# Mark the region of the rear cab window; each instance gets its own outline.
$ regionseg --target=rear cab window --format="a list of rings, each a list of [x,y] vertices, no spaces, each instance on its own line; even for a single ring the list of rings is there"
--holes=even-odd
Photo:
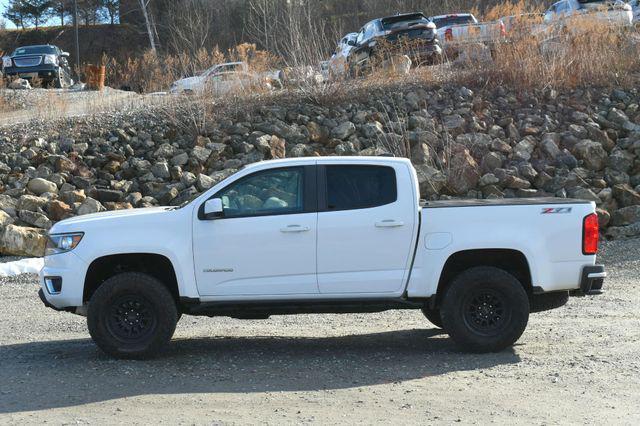
[[[434,18],[433,21],[437,28],[447,27],[451,26],[460,25],[474,24],[476,23],[472,15],[463,15],[461,16],[450,16],[439,18]]]
[[[325,167],[326,181],[326,211],[340,211],[373,208],[394,203],[398,197],[396,173],[394,168],[386,166],[328,165]]]

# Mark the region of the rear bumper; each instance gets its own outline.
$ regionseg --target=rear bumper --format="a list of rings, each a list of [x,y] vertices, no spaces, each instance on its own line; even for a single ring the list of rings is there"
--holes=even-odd
[[[604,280],[606,277],[606,273],[604,265],[595,265],[591,266],[585,266],[582,271],[580,284],[580,288],[571,292],[572,296],[598,295],[603,293],[603,288]]]

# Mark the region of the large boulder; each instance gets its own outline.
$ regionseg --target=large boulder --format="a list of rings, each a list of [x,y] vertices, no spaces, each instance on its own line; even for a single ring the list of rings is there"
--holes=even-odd
[[[14,218],[5,212],[1,210],[0,211],[0,229],[5,226],[12,224],[15,222]]]
[[[16,225],[8,225],[0,230],[0,253],[5,255],[39,257],[43,256],[46,244],[46,231],[42,229],[14,226]]]
[[[583,161],[587,168],[591,170],[600,171],[607,165],[608,160],[608,156],[606,151],[600,143],[590,140],[583,140],[574,146],[574,153],[579,159]]]
[[[618,184],[613,187],[613,195],[614,197],[622,207],[626,207],[631,206],[640,205],[640,194],[637,192],[627,184]]]
[[[626,226],[620,226],[618,227],[614,226],[608,228],[606,232],[606,236],[611,239],[627,238],[640,236],[640,222],[639,222]]]
[[[84,200],[77,210],[77,215],[83,215],[101,212],[106,210],[104,206],[98,201],[94,199],[89,197]]]
[[[269,143],[270,149],[269,153],[273,159],[278,159],[285,158],[286,154],[286,145],[284,140],[276,136],[272,136]]]
[[[625,207],[617,210],[613,212],[611,219],[611,224],[615,226],[622,226],[632,224],[640,221],[640,205],[635,205],[633,206]]]
[[[341,140],[345,140],[356,132],[356,127],[352,122],[348,121],[343,123],[332,129],[331,134],[333,138]]]
[[[52,225],[51,221],[46,215],[42,213],[25,210],[21,210],[18,215],[19,219],[28,224],[38,228],[46,229],[50,229]]]
[[[426,165],[416,165],[415,167],[417,174],[420,192],[423,198],[427,198],[430,196],[440,194],[447,182],[447,177],[439,170],[433,167]]]
[[[52,182],[42,178],[36,178],[29,181],[27,188],[36,195],[40,195],[48,192],[53,193],[57,193],[57,185]]]
[[[449,170],[447,184],[448,189],[455,195],[464,195],[470,190],[476,187],[481,176],[477,163],[466,148],[459,149],[459,145],[454,147],[454,151],[449,163]]]

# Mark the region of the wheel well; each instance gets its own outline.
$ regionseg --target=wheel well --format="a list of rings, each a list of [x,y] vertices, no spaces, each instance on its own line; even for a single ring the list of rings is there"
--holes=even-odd
[[[482,266],[492,266],[506,271],[513,275],[523,286],[528,295],[532,295],[532,280],[529,265],[526,258],[522,252],[516,250],[506,249],[479,249],[458,252],[450,256],[445,264],[439,280],[436,301],[436,305],[440,305],[441,299],[445,292],[448,286],[457,275],[464,271],[473,267]]]
[[[125,272],[142,272],[150,275],[162,282],[169,290],[177,303],[179,300],[179,293],[176,275],[171,261],[166,257],[158,254],[136,253],[105,256],[94,260],[89,267],[84,282],[83,301],[88,302],[96,289],[106,280],[118,274]]]

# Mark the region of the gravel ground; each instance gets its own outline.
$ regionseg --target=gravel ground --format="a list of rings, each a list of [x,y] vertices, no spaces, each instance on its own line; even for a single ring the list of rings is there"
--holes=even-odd
[[[515,347],[497,354],[475,355],[457,353],[448,337],[429,325],[417,311],[402,311],[363,315],[305,315],[258,321],[185,317],[181,321],[169,351],[159,359],[148,361],[114,361],[99,352],[88,337],[84,318],[45,309],[36,297],[37,278],[29,274],[0,280],[0,424],[44,423],[162,423],[211,424],[388,423],[399,424],[428,423],[575,424],[600,423],[636,425],[640,420],[640,239],[605,243],[601,255],[609,271],[605,295],[592,298],[573,298],[566,307],[550,312],[532,315],[527,331]]]
[[[165,102],[170,98],[166,96],[144,95],[128,91],[123,91],[107,87],[102,91],[59,89],[43,89],[39,88],[27,90],[0,89],[0,126],[14,125],[20,123],[25,123],[35,120],[51,120],[127,110],[136,110]]]

